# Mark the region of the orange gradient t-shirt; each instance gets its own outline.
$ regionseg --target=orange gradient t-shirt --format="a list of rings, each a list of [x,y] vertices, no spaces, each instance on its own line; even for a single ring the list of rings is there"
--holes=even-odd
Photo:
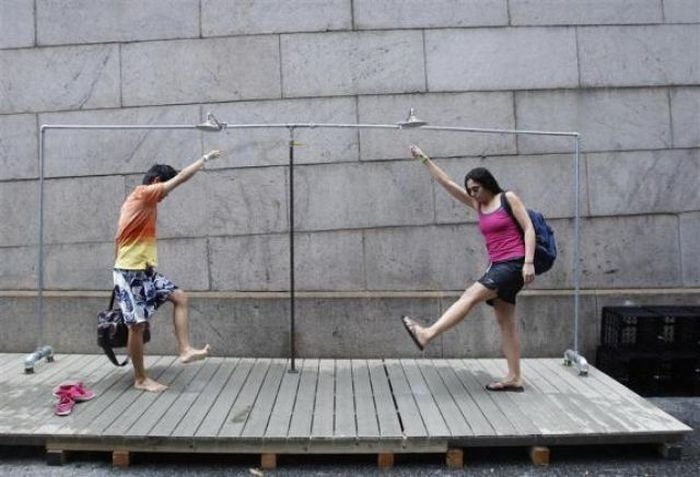
[[[157,205],[166,195],[164,183],[137,186],[133,192],[128,196],[121,209],[117,233],[115,238],[117,251],[114,268],[133,270],[143,270],[150,266],[156,267],[157,263],[156,232],[157,212]]]

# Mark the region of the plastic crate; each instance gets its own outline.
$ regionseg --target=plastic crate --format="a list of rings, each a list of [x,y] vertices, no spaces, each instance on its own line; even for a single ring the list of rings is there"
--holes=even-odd
[[[660,335],[665,343],[669,345],[673,345],[680,349],[700,349],[700,306],[647,306],[645,308],[658,314],[661,318],[661,324]]]
[[[596,367],[632,390],[644,396],[700,396],[700,356],[693,352],[661,353],[639,352],[599,346],[596,358]]]
[[[620,307],[603,307],[602,312],[601,335],[601,345],[614,348],[645,350],[700,350],[700,307],[694,306],[624,306]]]

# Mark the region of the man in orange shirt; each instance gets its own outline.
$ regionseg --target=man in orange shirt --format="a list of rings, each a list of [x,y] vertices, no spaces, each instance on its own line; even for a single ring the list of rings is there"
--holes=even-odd
[[[143,335],[146,324],[158,308],[168,300],[174,304],[173,320],[179,351],[179,359],[183,364],[207,358],[210,348],[208,344],[201,348],[193,348],[189,341],[188,300],[186,293],[161,274],[155,271],[157,264],[156,231],[157,205],[171,191],[188,180],[204,167],[207,162],[220,156],[220,151],[212,150],[179,172],[169,165],[155,164],[144,176],[143,185],[137,186],[122,205],[115,242],[116,256],[113,273],[114,284],[117,289],[116,296],[129,330],[128,349],[134,368],[135,388],[158,393],[168,387],[148,377],[145,370],[143,352]]]

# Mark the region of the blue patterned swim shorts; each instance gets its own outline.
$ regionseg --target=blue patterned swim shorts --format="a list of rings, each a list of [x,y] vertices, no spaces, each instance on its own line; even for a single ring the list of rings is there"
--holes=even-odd
[[[150,320],[154,313],[169,297],[178,287],[167,278],[151,269],[147,270],[127,270],[114,268],[113,273],[114,284],[117,288],[116,299],[122,311],[125,321],[128,326]]]

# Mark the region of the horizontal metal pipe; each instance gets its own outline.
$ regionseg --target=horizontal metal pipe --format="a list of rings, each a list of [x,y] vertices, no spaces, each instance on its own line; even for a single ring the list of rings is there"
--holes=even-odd
[[[475,133],[498,134],[527,135],[563,136],[574,137],[581,135],[577,132],[551,131],[526,130],[510,129],[480,128],[437,126],[423,126],[418,129],[437,131],[471,132]]]
[[[45,124],[41,126],[41,130],[54,129],[67,129],[90,130],[112,130],[117,129],[121,130],[146,129],[165,129],[174,130],[199,129],[194,125],[119,125],[115,124],[97,125],[60,124]]]
[[[337,128],[360,129],[386,129],[403,130],[407,129],[454,132],[463,132],[493,134],[533,135],[579,137],[579,132],[526,130],[508,129],[441,126],[424,126],[413,128],[404,127],[394,124],[361,124],[339,123],[276,123],[230,124],[221,122],[223,129],[270,129],[280,128],[293,129]],[[200,129],[195,125],[119,125],[115,124],[97,125],[53,124],[40,126],[44,129],[81,129],[90,130],[131,129],[146,129],[179,130]]]

